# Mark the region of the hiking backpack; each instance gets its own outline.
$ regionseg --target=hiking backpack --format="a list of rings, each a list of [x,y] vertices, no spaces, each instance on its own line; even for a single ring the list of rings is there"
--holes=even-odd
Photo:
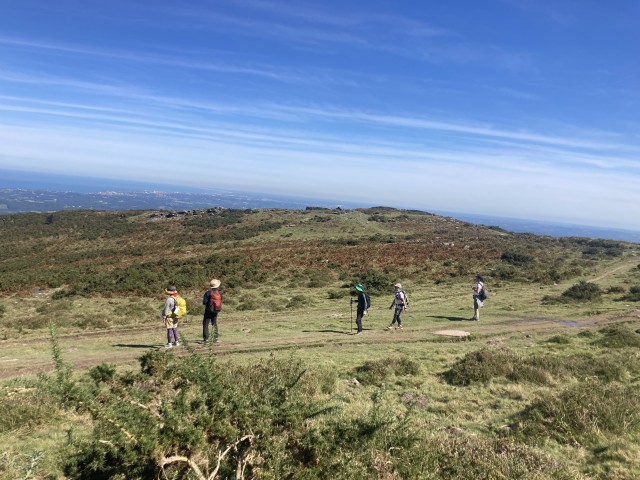
[[[399,291],[395,293],[395,298],[399,300],[402,300],[404,297],[404,303],[405,307],[409,305],[409,301],[408,296],[407,296],[405,291],[403,290],[399,290]],[[401,295],[400,296],[400,291],[403,294]]]
[[[483,283],[481,289],[478,293],[478,299],[483,302],[488,298],[488,293]]]
[[[220,293],[217,289],[215,290],[211,290],[208,304],[208,308],[209,312],[213,313],[221,311],[222,298]]]
[[[183,297],[179,296],[175,296],[175,304],[173,309],[172,312],[178,319],[182,318],[187,315],[187,310],[186,301]]]
[[[367,310],[371,307],[371,303],[370,296],[367,292],[363,292],[365,299],[366,303],[365,308],[365,310]]]

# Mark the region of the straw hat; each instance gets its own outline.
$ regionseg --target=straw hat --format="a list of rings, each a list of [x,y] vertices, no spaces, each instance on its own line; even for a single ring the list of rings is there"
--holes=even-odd
[[[167,286],[164,293],[168,295],[178,294],[176,287],[174,286]]]
[[[394,286],[396,288],[401,289],[402,287],[400,283],[395,283]]]
[[[217,288],[219,287],[221,283],[220,280],[216,279],[212,279],[210,282],[210,287],[213,288]]]

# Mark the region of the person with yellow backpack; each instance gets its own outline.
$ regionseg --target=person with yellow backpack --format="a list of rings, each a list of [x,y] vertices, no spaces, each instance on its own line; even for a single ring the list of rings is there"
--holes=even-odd
[[[167,342],[165,346],[167,348],[171,348],[174,346],[179,346],[178,327],[178,321],[187,314],[186,303],[185,299],[178,295],[178,292],[175,286],[167,286],[164,293],[168,296],[165,302],[162,313],[162,317],[167,331]]]

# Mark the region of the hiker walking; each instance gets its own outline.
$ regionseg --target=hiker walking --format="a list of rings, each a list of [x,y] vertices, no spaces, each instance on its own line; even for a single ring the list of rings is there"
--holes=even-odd
[[[209,342],[209,324],[213,324],[213,339],[214,343],[218,343],[218,325],[217,320],[222,304],[222,298],[221,293],[218,289],[221,283],[219,279],[212,279],[210,282],[210,287],[204,294],[202,303],[205,306],[203,320],[203,343],[206,344]]]
[[[364,286],[358,283],[355,287],[357,294],[357,309],[356,322],[357,330],[356,334],[362,334],[363,330],[362,325],[362,320],[363,316],[367,314],[367,311],[370,306],[370,298],[368,294],[364,291]],[[355,300],[350,300],[353,302]]]
[[[178,316],[177,307],[178,309],[177,300],[178,292],[175,286],[167,286],[164,292],[168,296],[164,304],[164,307],[162,311],[162,316],[167,332],[167,342],[165,346],[166,348],[170,348],[174,346],[179,346],[178,329]]]
[[[402,330],[401,317],[402,312],[408,310],[408,299],[406,293],[402,289],[401,283],[394,284],[395,290],[394,298],[389,308],[390,309],[395,308],[393,319],[391,323],[386,329],[392,330],[394,325],[397,321],[397,328]]]
[[[474,310],[474,316],[470,319],[473,321],[480,321],[480,310],[483,306],[483,302],[486,298],[484,283],[484,279],[482,275],[478,275],[474,278],[476,282],[472,288],[473,292]]]

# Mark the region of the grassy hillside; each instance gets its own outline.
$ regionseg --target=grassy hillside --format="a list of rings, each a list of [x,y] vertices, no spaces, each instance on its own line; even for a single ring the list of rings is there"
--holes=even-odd
[[[0,252],[0,293],[19,302],[3,301],[2,335],[45,327],[51,315],[64,312],[67,319],[60,327],[101,328],[113,324],[145,322],[155,311],[155,306],[166,284],[175,284],[195,308],[210,278],[219,277],[228,296],[227,306],[232,310],[274,312],[296,307],[296,294],[314,300],[346,298],[354,281],[363,282],[373,294],[389,294],[389,285],[400,280],[415,290],[441,285],[468,285],[475,273],[483,273],[496,293],[509,285],[526,284],[535,289],[570,279],[588,279],[608,265],[632,253],[634,246],[614,241],[542,237],[509,233],[497,228],[478,226],[421,212],[376,208],[364,210],[248,211],[215,209],[168,217],[158,212],[69,212],[7,216],[0,219],[3,248]],[[103,313],[99,319],[93,315],[94,309]]]
[[[576,238],[561,239],[513,233],[419,212],[379,208],[352,210],[206,210],[194,212],[68,212],[0,217],[3,248],[0,252],[0,379],[0,404],[5,412],[0,431],[5,450],[0,467],[2,478],[196,478],[211,476],[220,460],[217,478],[235,478],[238,465],[246,478],[536,478],[637,478],[640,474],[640,356],[640,261],[637,244]],[[189,302],[190,314],[180,327],[184,347],[164,351],[164,332],[159,316],[165,285],[174,283]],[[202,295],[211,277],[221,278],[224,295],[220,344],[200,346]],[[350,303],[354,282],[363,283],[372,294],[373,306],[364,321],[365,335],[351,335],[353,317]],[[391,318],[392,283],[400,280],[412,301],[401,332],[385,330]],[[483,273],[490,295],[479,322],[471,322],[471,284],[476,273]],[[465,338],[441,335],[452,330],[467,332]],[[56,330],[51,346],[49,321]]]

